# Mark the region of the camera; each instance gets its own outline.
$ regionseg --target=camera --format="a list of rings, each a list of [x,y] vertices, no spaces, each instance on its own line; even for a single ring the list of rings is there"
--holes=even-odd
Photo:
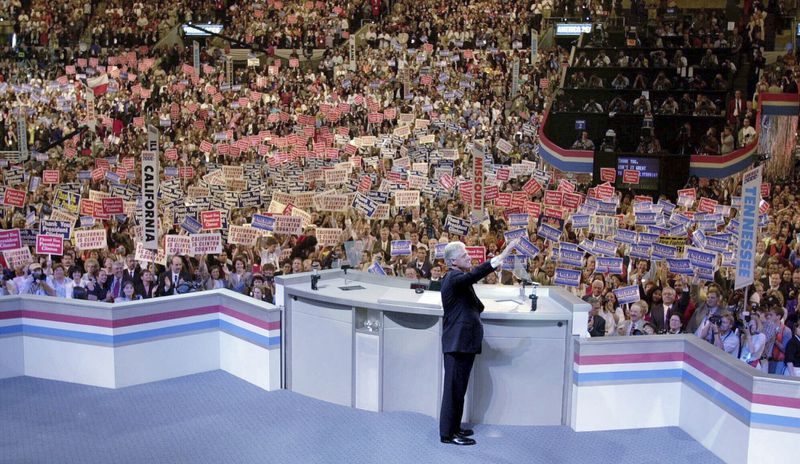
[[[34,274],[34,279],[40,281],[45,281],[47,276],[43,273],[38,273],[40,274]]]
[[[721,316],[717,315],[713,315],[708,318],[709,322],[714,325],[719,326],[721,321]]]

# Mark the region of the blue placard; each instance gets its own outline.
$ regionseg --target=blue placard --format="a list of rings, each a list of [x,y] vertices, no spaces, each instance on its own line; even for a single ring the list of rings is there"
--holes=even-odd
[[[629,256],[632,257],[642,259],[651,259],[652,244],[632,244],[629,252]]]
[[[594,242],[588,239],[585,239],[579,243],[578,247],[588,253],[593,254],[594,254]]]
[[[251,225],[254,228],[270,231],[274,231],[274,228],[276,220],[274,217],[258,214],[254,214],[252,218]]]
[[[379,263],[375,262],[368,268],[367,272],[370,273],[381,275],[386,275],[386,274],[382,267]]]
[[[635,214],[635,221],[637,225],[644,226],[651,226],[656,224],[656,218],[657,214],[653,212],[639,212]]]
[[[527,227],[529,220],[529,213],[516,213],[509,215],[509,227]]]
[[[657,243],[652,243],[652,257],[658,259],[673,258],[677,257],[677,248],[674,246]]]
[[[64,221],[46,220],[42,220],[40,224],[40,233],[47,235],[57,235],[62,236],[65,240],[69,240],[71,231],[71,226],[70,222]]]
[[[202,228],[202,223],[193,217],[189,215],[187,215],[179,226],[191,234],[195,234],[200,232]]]
[[[528,238],[528,234],[527,229],[523,228],[512,230],[504,233],[504,237],[506,242],[510,242],[516,239]]]
[[[456,235],[467,235],[471,223],[467,220],[448,215],[445,222],[444,228],[450,233]]]
[[[687,248],[687,255],[691,265],[697,268],[713,269],[716,263],[717,257],[716,253],[708,252],[692,248]]]
[[[670,272],[683,275],[693,275],[694,273],[689,259],[667,258],[667,262],[669,271]]]
[[[558,261],[563,264],[579,267],[583,267],[583,260],[584,252],[575,250],[566,249],[562,247],[559,251],[558,257]]]
[[[727,238],[723,238],[716,236],[706,236],[706,244],[705,248],[709,250],[720,252],[725,252],[728,250],[728,246],[729,242]]]
[[[618,304],[628,304],[637,302],[641,299],[639,287],[638,285],[632,285],[630,286],[617,288],[613,290],[614,293],[617,298]]]
[[[704,232],[700,230],[696,230],[692,235],[692,243],[696,246],[701,248],[705,248],[707,243],[706,236]]]
[[[631,230],[623,229],[618,229],[615,236],[613,240],[618,243],[632,244],[636,242],[636,232]]]
[[[571,218],[573,229],[580,229],[589,228],[590,224],[590,214],[572,214]]]
[[[599,239],[595,239],[594,244],[594,252],[600,254],[615,256],[616,254],[617,245],[613,242],[605,240]]]
[[[542,223],[539,228],[537,232],[537,236],[541,237],[554,242],[558,242],[562,233],[561,230],[544,223]]]
[[[623,267],[623,258],[611,257],[596,257],[596,272],[607,273],[622,273]]]
[[[649,245],[655,243],[659,236],[658,234],[648,233],[644,232],[640,232],[638,236],[638,243],[644,245]]]
[[[523,237],[515,244],[515,249],[522,253],[524,255],[529,258],[533,258],[540,253],[539,248],[534,245],[527,237]]]
[[[377,203],[371,198],[358,193],[354,198],[352,206],[357,210],[363,213],[368,217],[372,217],[377,209]]]
[[[391,244],[391,256],[406,256],[412,254],[411,247],[411,240],[392,240],[390,246]]]
[[[559,268],[555,269],[554,283],[559,285],[563,285],[576,287],[580,284],[581,276],[581,270],[575,270]]]
[[[577,130],[581,131],[586,130],[586,120],[581,120],[575,120],[575,130]]]

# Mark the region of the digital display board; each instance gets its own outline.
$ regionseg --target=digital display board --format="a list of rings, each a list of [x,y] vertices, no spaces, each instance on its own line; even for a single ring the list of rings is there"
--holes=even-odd
[[[625,170],[633,170],[639,172],[639,184],[632,187],[643,190],[659,190],[660,159],[656,157],[651,158],[630,156],[618,156],[616,170],[617,168],[616,184],[617,188],[630,188],[631,185],[623,184],[623,176]]]
[[[209,31],[219,35],[225,27],[220,24],[200,24],[196,25],[205,30],[203,30],[196,28],[191,24],[183,24],[181,27],[183,32],[185,36],[200,37],[207,37],[212,35],[204,31]]]
[[[556,23],[556,29],[555,36],[578,36],[582,33],[590,33],[592,29],[592,23]]]

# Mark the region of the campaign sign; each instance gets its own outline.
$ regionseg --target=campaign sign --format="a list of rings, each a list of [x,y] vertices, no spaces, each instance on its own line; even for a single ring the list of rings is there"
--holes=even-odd
[[[613,168],[600,168],[600,178],[602,182],[609,182],[614,183],[616,180],[616,170]]]
[[[222,239],[220,233],[205,233],[203,234],[190,234],[190,247],[189,254],[193,255],[214,254],[222,253]]]
[[[269,231],[273,231],[276,221],[274,217],[258,214],[254,214],[251,223],[251,227],[263,230]]]
[[[708,252],[693,248],[687,248],[687,255],[691,265],[696,268],[702,268],[713,269],[716,263],[717,257],[716,253]]]
[[[572,266],[581,267],[583,264],[583,260],[584,252],[581,251],[564,248],[562,243],[562,247],[559,249],[558,260],[561,264],[572,265]]]
[[[391,256],[404,256],[412,254],[411,249],[411,240],[391,240]]]
[[[9,250],[18,249],[22,247],[21,235],[19,229],[12,229],[10,230],[0,230],[0,251],[4,251]]]
[[[684,275],[693,275],[694,273],[689,259],[667,258],[667,261],[669,272]]]
[[[483,246],[467,246],[466,249],[467,253],[471,260],[477,260],[481,263],[485,261],[486,257],[486,248]]]
[[[360,193],[355,195],[352,206],[354,207],[368,217],[372,217],[377,209],[377,203],[372,199]]]
[[[630,184],[639,184],[640,176],[640,172],[636,170],[623,170],[623,183]]]
[[[47,235],[39,234],[36,238],[36,254],[43,255],[55,255],[59,256],[63,255],[63,237],[59,235]]]
[[[705,248],[709,250],[720,252],[724,252],[728,251],[729,240],[725,237],[715,236],[706,236],[706,244]]]
[[[597,212],[599,213],[612,214],[616,214],[617,206],[615,202],[610,202],[602,201],[598,203],[598,208]]]
[[[559,248],[562,249],[566,249],[574,251],[578,251],[578,245],[574,243],[568,242],[561,242]]]
[[[450,233],[456,235],[467,235],[469,228],[470,224],[467,220],[448,215],[445,222],[444,228]]]
[[[576,287],[580,284],[581,276],[581,271],[561,268],[555,268],[554,284],[563,285]]]
[[[655,225],[657,218],[657,214],[652,212],[639,212],[635,214],[635,221],[637,225],[644,226]]]
[[[606,255],[615,256],[616,254],[617,245],[613,242],[605,240],[599,239],[595,239],[594,244],[594,252],[600,254]]]
[[[220,229],[222,226],[222,220],[221,211],[204,211],[200,213],[201,217],[201,222],[203,229],[210,230]]]
[[[515,213],[509,215],[509,227],[527,227],[529,219],[529,214],[525,213]]]
[[[22,246],[25,247],[35,246],[36,242],[36,238],[40,233],[36,231],[31,229],[22,229],[20,232],[22,242]]]
[[[191,234],[199,233],[202,229],[202,224],[196,219],[190,215],[186,215],[180,225],[181,229],[182,228]]]
[[[43,183],[48,184],[58,184],[60,177],[60,170],[44,170],[42,178],[43,179]]]
[[[573,229],[580,229],[589,228],[590,224],[590,214],[572,214],[571,218]]]
[[[642,232],[638,234],[638,243],[641,244],[647,245],[655,243],[658,238],[659,238],[659,234]]]
[[[596,260],[596,272],[607,273],[622,273],[623,265],[623,258],[609,257],[598,257]]]
[[[439,243],[435,245],[434,256],[435,259],[440,259],[444,258],[444,250],[447,245],[446,243]]]
[[[379,275],[383,275],[385,276],[386,274],[381,265],[377,262],[376,262],[369,266],[369,267],[366,272]]]
[[[528,234],[527,233],[527,229],[521,228],[522,229],[517,229],[505,232],[504,235],[506,242],[510,242],[516,239],[527,238]]]
[[[639,287],[638,285],[632,285],[630,286],[617,288],[613,290],[614,293],[617,298],[618,304],[628,304],[637,302],[641,299]]]
[[[46,220],[42,220],[40,224],[40,233],[47,235],[58,235],[68,240],[70,238],[71,228],[71,223],[67,221]]]
[[[534,245],[527,237],[523,237],[515,244],[515,249],[517,250],[529,258],[533,258],[540,253],[539,248]]]
[[[678,254],[677,247],[669,245],[665,245],[660,243],[653,243],[652,253],[652,257],[658,259],[672,258],[676,258]]]
[[[109,197],[111,198],[103,198],[101,201],[102,209],[104,215],[111,215],[124,214],[124,203],[122,198]]]
[[[623,229],[618,229],[615,235],[613,241],[619,243],[632,244],[636,242],[636,232],[631,230]]]
[[[10,188],[6,188],[4,196],[4,203],[6,206],[23,207],[25,203],[26,195],[26,191]]]
[[[704,232],[700,230],[696,230],[692,235],[692,241],[694,245],[705,249],[707,242],[706,236]]]
[[[629,252],[629,256],[632,257],[642,259],[651,259],[652,244],[632,244]]]
[[[588,253],[593,254],[594,254],[594,242],[588,239],[585,239],[579,243],[578,247]]]
[[[537,232],[537,236],[541,237],[547,240],[554,242],[558,242],[562,234],[561,230],[544,223],[542,223],[539,228]]]
[[[657,203],[663,207],[663,212],[666,214],[671,214],[677,206],[669,201],[665,199],[661,199]]]
[[[713,269],[701,268],[694,268],[694,274],[697,279],[707,281],[714,281],[714,275],[715,271]]]

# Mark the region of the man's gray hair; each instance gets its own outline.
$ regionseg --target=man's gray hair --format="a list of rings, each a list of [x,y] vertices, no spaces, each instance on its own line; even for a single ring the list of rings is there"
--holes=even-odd
[[[444,249],[444,256],[445,264],[449,267],[451,267],[454,260],[458,258],[464,252],[466,252],[466,247],[464,243],[460,241],[454,241],[447,244]]]

